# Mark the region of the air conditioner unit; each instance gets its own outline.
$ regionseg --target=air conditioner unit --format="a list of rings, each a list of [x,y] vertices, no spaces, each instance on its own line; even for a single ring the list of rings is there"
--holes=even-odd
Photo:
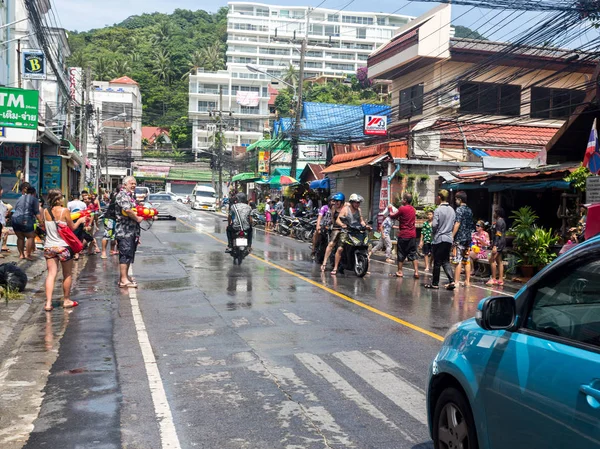
[[[439,132],[429,131],[430,132],[415,133],[412,140],[412,157],[419,158],[438,159],[440,154],[440,136]]]
[[[448,108],[458,109],[460,105],[460,94],[458,90],[453,90],[449,92],[442,92],[438,94],[438,106]]]

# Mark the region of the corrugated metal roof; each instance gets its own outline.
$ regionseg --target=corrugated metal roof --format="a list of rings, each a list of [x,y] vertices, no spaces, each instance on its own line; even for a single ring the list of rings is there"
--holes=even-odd
[[[479,157],[493,157],[497,158],[518,159],[534,159],[538,155],[539,151],[524,150],[502,149],[486,149],[480,148],[468,147],[468,150],[476,156]]]
[[[437,130],[441,133],[441,139],[464,141],[466,139],[469,144],[473,144],[484,147],[487,145],[492,146],[522,146],[535,147],[533,149],[540,149],[546,145],[558,130],[557,128],[482,123],[475,124],[465,123],[460,124],[460,128],[456,123],[439,120],[430,129]],[[523,148],[524,151],[529,148]]]

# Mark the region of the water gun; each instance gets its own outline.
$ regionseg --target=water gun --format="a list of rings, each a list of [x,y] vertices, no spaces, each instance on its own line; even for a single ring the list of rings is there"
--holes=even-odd
[[[158,215],[158,210],[153,208],[146,207],[139,204],[136,208],[137,215],[142,217],[145,220],[153,219],[154,217]]]
[[[481,249],[478,245],[474,244],[473,244],[471,248],[475,254],[479,254],[481,250]]]
[[[72,213],[71,216],[71,218],[74,222],[75,221],[81,218],[81,217],[90,218],[93,212],[88,209],[86,209],[82,211],[77,211]]]

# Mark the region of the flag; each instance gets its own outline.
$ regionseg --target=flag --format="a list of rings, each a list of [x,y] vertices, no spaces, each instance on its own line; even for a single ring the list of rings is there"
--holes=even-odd
[[[597,174],[600,172],[600,153],[598,143],[598,136],[596,126],[596,120],[594,120],[587,147],[585,153],[583,161],[583,165],[587,167],[592,173]]]

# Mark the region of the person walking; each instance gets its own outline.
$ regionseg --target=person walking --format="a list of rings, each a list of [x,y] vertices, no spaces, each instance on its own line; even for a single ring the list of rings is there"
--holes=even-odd
[[[505,213],[503,208],[496,206],[493,217],[495,221],[493,228],[492,249],[490,258],[491,278],[485,285],[504,285],[503,278],[504,280],[503,252],[506,246],[506,234],[507,226],[505,220]],[[498,276],[496,280],[496,275]]]
[[[467,205],[467,194],[463,191],[457,191],[455,198],[457,208],[455,212],[455,221],[453,229],[453,238],[456,251],[454,262],[456,264],[454,280],[455,285],[459,283],[463,264],[465,268],[465,286],[469,286],[471,273],[470,260],[469,256],[472,239],[472,235],[475,230],[474,220],[472,211]]]
[[[123,186],[116,198],[115,212],[117,217],[116,230],[116,237],[119,253],[119,261],[120,275],[118,284],[120,288],[137,288],[138,284],[135,281],[129,274],[130,265],[134,262],[140,234],[140,224],[143,220],[143,217],[137,215],[135,197],[136,179],[132,176],[126,176],[123,182]]]
[[[391,259],[392,248],[391,233],[393,225],[393,220],[388,213],[378,230],[380,232],[381,236],[376,246],[372,248],[369,254],[369,259],[372,254],[383,249],[385,250],[386,258],[386,262],[390,263],[394,261]]]
[[[6,226],[6,217],[8,213],[8,208],[6,204],[1,200],[3,192],[3,188],[0,184],[0,236],[4,235],[3,234],[3,231]],[[0,258],[4,258],[5,256],[4,255],[0,253]]]
[[[34,190],[28,182],[24,182],[21,187],[22,196],[17,201],[13,211],[12,220],[12,226],[17,238],[17,247],[20,259],[26,259],[31,261],[35,259],[31,256],[35,249],[35,235],[34,226],[36,218],[41,222],[41,218],[38,199],[32,194]]]
[[[439,289],[439,282],[442,267],[450,282],[444,288],[451,290],[455,289],[454,278],[450,263],[450,255],[453,239],[452,233],[456,217],[454,209],[448,204],[449,194],[447,190],[443,189],[438,192],[438,199],[439,205],[434,212],[432,224],[432,229],[434,236],[432,242],[432,252],[434,263],[433,274],[431,283],[425,284],[424,287],[430,289]]]
[[[406,259],[413,263],[414,273],[414,278],[419,279],[417,246],[416,237],[416,211],[412,204],[413,199],[411,193],[404,193],[402,197],[402,205],[395,214],[389,214],[390,218],[398,220],[399,225],[399,230],[397,234],[397,254],[398,270],[395,275],[398,277],[403,277],[402,267]]]
[[[331,199],[333,203],[329,209],[330,221],[331,219],[330,227],[329,242],[326,249],[323,262],[321,266],[321,271],[324,272],[327,267],[331,253],[336,250],[339,243],[341,232],[341,227],[337,225],[337,220],[344,206],[345,196],[342,192],[338,192],[332,196]]]
[[[73,308],[79,304],[71,299],[72,272],[73,262],[73,252],[67,243],[63,240],[58,231],[58,224],[69,226],[70,230],[74,230],[85,222],[85,217],[82,217],[74,223],[71,218],[70,212],[68,208],[64,207],[64,197],[59,189],[51,189],[48,194],[47,203],[48,207],[43,211],[41,223],[45,229],[46,233],[46,237],[44,245],[44,256],[46,260],[48,272],[45,284],[46,301],[44,309],[47,313],[53,311],[52,299],[55,282],[58,273],[59,263],[62,269],[63,277],[62,288],[63,286],[63,308]]]
[[[427,273],[431,271],[432,267],[432,241],[433,237],[432,230],[432,224],[434,213],[432,210],[428,210],[426,214],[426,220],[423,224],[421,231],[421,235],[419,247],[424,255],[425,267],[425,272]]]

